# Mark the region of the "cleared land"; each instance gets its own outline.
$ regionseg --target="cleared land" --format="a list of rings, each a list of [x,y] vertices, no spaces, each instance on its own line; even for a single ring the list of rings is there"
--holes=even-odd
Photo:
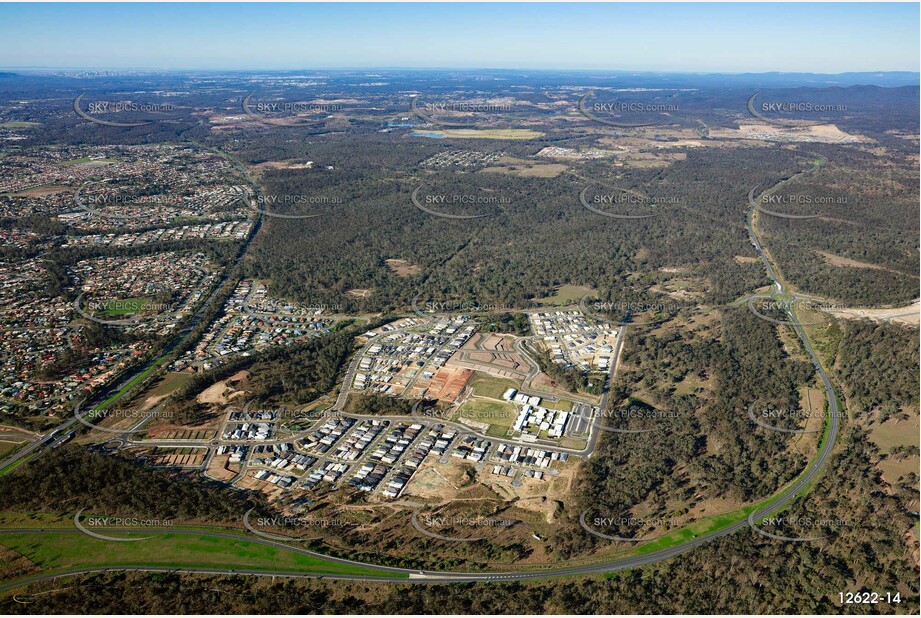
[[[402,576],[384,573],[371,569],[344,565],[251,542],[243,538],[233,539],[210,536],[205,532],[200,535],[172,534],[154,530],[149,533],[128,535],[136,537],[154,536],[147,540],[129,543],[99,540],[79,533],[7,534],[0,537],[0,544],[26,557],[47,571],[106,566],[142,565],[167,567],[232,568],[237,565],[245,565],[249,568],[271,570],[291,570],[313,573],[318,572],[344,574],[390,575],[397,579]]]
[[[444,130],[426,131],[427,135],[449,138],[478,139],[515,140],[519,140],[536,139],[544,136],[544,133],[527,129],[442,129]]]
[[[418,265],[412,264],[406,260],[400,259],[393,258],[385,260],[388,268],[398,276],[403,277],[407,277],[417,275],[421,273],[421,269]]]
[[[580,301],[585,295],[593,293],[593,289],[585,286],[565,285],[558,288],[553,296],[537,299],[537,302],[543,305],[554,306],[566,306]]]
[[[917,454],[900,453],[899,451],[912,448],[917,449],[919,445],[919,418],[916,413],[913,418],[906,420],[891,418],[880,424],[873,425],[871,429],[870,438],[886,456],[879,462],[878,467],[882,472],[884,478],[890,485],[894,485],[901,479],[906,479],[911,472],[917,474],[921,460]]]

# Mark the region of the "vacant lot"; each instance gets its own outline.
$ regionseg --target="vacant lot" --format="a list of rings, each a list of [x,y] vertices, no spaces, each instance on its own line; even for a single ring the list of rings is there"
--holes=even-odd
[[[511,388],[518,389],[518,384],[512,380],[491,377],[481,374],[477,374],[471,385],[475,396],[485,397],[500,400],[505,391]]]
[[[22,197],[41,197],[66,192],[72,192],[74,188],[62,185],[49,185],[45,186],[36,187],[15,193],[11,195]]]
[[[588,287],[571,285],[565,285],[558,288],[553,296],[548,297],[536,300],[541,304],[552,306],[565,306],[577,303],[586,295],[593,293],[593,289]]]
[[[33,122],[19,121],[8,121],[0,123],[0,127],[7,128],[29,128],[39,126],[41,126],[40,123]]]
[[[463,418],[490,425],[487,434],[496,437],[504,437],[513,423],[517,415],[515,407],[507,402],[476,397],[470,399],[461,406],[457,418]]]
[[[426,132],[434,136],[442,136],[448,138],[479,139],[516,140],[536,139],[544,136],[544,133],[527,129],[446,129],[442,130]]]
[[[387,267],[398,276],[403,277],[407,277],[417,275],[421,273],[421,269],[418,265],[412,264],[406,260],[400,259],[393,258],[385,260]]]
[[[501,157],[496,165],[481,169],[481,173],[502,173],[525,177],[550,178],[555,177],[564,172],[568,169],[566,165],[560,164],[536,163],[531,161],[509,157]]]
[[[883,423],[872,425],[870,429],[870,438],[879,447],[881,452],[886,455],[878,464],[885,480],[892,485],[896,484],[900,478],[907,478],[910,473],[917,473],[921,462],[918,455],[898,452],[913,447],[917,449],[919,445],[919,418],[916,412],[910,420],[891,418]]]

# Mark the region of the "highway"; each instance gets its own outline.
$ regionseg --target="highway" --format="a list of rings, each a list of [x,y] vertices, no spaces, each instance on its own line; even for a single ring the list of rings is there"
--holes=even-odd
[[[753,512],[745,523],[754,522],[790,503],[799,491],[805,488],[817,478],[822,468],[830,456],[835,445],[840,423],[840,412],[834,388],[795,313],[795,305],[791,304],[785,309],[794,329],[811,359],[818,374],[824,385],[829,406],[826,432],[820,450],[815,458],[794,484],[779,494],[778,498],[772,505]],[[749,198],[750,208],[747,214],[747,228],[753,244],[777,292],[783,292],[783,285],[769,260],[768,256],[755,232],[753,220],[756,201]],[[783,181],[766,192],[770,192],[788,181]]]

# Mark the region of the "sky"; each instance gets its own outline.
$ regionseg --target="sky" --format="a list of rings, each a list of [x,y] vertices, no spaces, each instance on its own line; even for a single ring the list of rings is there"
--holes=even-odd
[[[835,73],[854,71],[919,71],[919,3],[848,3],[632,4],[446,4],[267,4],[219,3],[197,4],[81,4],[0,3],[0,68],[217,69],[260,70],[353,68],[485,68],[621,70],[695,72],[765,72],[769,71]]]

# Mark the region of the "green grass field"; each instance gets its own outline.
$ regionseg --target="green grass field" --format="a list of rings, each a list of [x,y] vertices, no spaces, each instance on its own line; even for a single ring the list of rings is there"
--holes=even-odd
[[[487,375],[478,373],[471,384],[474,394],[483,397],[501,400],[504,393],[507,389],[512,388],[517,389],[520,385],[513,380],[493,377]]]
[[[147,396],[153,396],[160,397],[171,394],[192,380],[193,374],[184,372],[166,372],[164,376],[153,385],[145,394]]]
[[[594,292],[591,288],[581,286],[565,285],[558,288],[553,296],[548,297],[536,300],[542,305],[555,306],[564,306],[578,303],[585,295]]]
[[[542,405],[549,409],[570,412],[572,411],[574,404],[572,401],[564,399],[558,399],[555,401],[549,401],[551,400],[542,401]]]
[[[151,298],[141,297],[118,299],[104,304],[104,307],[100,314],[106,316],[121,316],[137,314],[143,312],[144,308],[151,302]]]
[[[39,126],[41,126],[41,123],[22,121],[9,121],[7,122],[0,123],[0,127],[7,128],[29,128]]]
[[[13,462],[5,467],[0,471],[0,477],[11,472],[24,463],[29,459],[26,457]]]
[[[156,370],[158,366],[166,360],[167,355],[164,355],[159,358],[149,367],[131,380],[117,392],[101,403],[93,408],[97,410],[103,410],[120,398],[138,383],[147,377]]]
[[[493,437],[505,437],[517,416],[516,408],[511,404],[505,402],[479,398],[473,398],[465,402],[459,411],[457,416],[480,422],[489,424],[486,434]]]
[[[389,576],[401,580],[403,575],[388,573],[374,569],[342,564],[277,548],[254,543],[244,538],[230,539],[210,536],[206,533],[199,535],[181,535],[152,530],[151,534],[131,535],[138,538],[154,535],[151,539],[134,542],[120,542],[99,540],[79,533],[29,533],[0,535],[0,544],[21,554],[48,571],[105,566],[119,566],[138,565],[167,567],[216,568],[238,568],[295,571],[310,573]]]
[[[94,160],[89,157],[82,157],[80,158],[63,163],[63,166],[70,166],[81,165],[91,163],[93,167],[105,165],[116,162],[116,159],[96,159]]]

